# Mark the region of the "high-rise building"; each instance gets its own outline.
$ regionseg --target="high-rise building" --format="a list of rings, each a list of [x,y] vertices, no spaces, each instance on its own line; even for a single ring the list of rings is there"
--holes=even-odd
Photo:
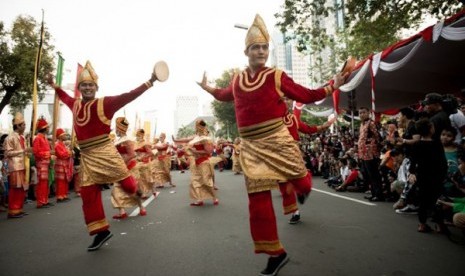
[[[295,44],[291,41],[284,43],[284,36],[279,31],[273,31],[273,44],[274,48],[272,52],[271,59],[271,65],[286,72],[295,82],[307,87],[311,86],[309,75],[310,63],[310,57],[303,54],[297,51]]]
[[[177,96],[176,99],[176,108],[174,114],[174,134],[176,134],[179,128],[187,125],[195,118],[199,116],[199,100],[197,96]]]

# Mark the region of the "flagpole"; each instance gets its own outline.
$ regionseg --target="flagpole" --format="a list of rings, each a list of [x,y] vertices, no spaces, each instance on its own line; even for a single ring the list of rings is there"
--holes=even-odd
[[[36,130],[37,111],[38,99],[38,88],[37,83],[40,65],[41,59],[42,50],[44,35],[44,11],[42,8],[42,21],[41,25],[40,38],[36,58],[34,70],[34,74],[33,93],[32,98],[33,102],[31,120],[31,143],[32,145],[32,140]]]
[[[55,93],[54,100],[53,122],[52,133],[52,148],[54,151],[56,140],[56,130],[58,125],[59,117],[59,98],[57,93]],[[62,84],[63,70],[64,60],[59,51],[58,53],[58,62],[57,67],[56,82],[55,80],[56,85],[60,86],[60,88]]]
[[[36,129],[37,112],[38,98],[38,88],[37,83],[40,65],[42,52],[43,43],[45,31],[44,30],[44,11],[42,8],[42,19],[40,32],[40,36],[38,48],[34,69],[34,73],[32,103],[31,122],[30,133],[30,137],[26,141],[28,148],[32,145]],[[30,159],[26,154],[25,159],[25,178],[26,184],[29,184],[30,176]]]

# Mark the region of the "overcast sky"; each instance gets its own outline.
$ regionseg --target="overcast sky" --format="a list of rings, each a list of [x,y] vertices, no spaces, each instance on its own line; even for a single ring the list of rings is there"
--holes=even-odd
[[[210,79],[220,77],[222,72],[227,69],[246,66],[247,60],[243,53],[246,30],[234,28],[235,23],[250,25],[257,13],[263,17],[271,34],[276,21],[273,15],[279,11],[284,0],[237,0],[233,1],[213,0],[192,1],[182,0],[132,0],[94,1],[86,0],[77,1],[51,0],[0,0],[0,19],[9,30],[15,18],[21,14],[30,15],[40,23],[43,9],[45,13],[45,21],[57,51],[61,52],[65,60],[65,72],[63,84],[74,82],[78,62],[84,65],[86,60],[90,60],[99,77],[99,96],[112,95],[131,90],[148,79],[156,61],[165,60],[170,68],[170,79],[164,83],[156,83],[155,87],[125,107],[128,117],[143,111],[157,109],[160,117],[157,132],[164,131],[172,134],[173,114],[175,103],[175,97],[179,95],[201,95],[201,100],[212,99],[194,83],[200,80],[205,70]]]

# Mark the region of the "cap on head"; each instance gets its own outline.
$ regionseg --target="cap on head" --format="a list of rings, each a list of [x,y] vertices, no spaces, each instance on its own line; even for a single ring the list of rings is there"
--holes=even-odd
[[[443,99],[442,95],[441,95],[437,93],[430,93],[425,96],[425,100],[421,103],[424,105],[428,105],[432,104],[441,103]]]
[[[56,131],[56,137],[59,138],[63,135],[66,135],[66,133],[63,129],[59,128],[57,128]]]
[[[84,81],[88,81],[93,82],[97,85],[98,85],[98,76],[92,66],[90,62],[91,61],[87,61],[85,65],[81,71],[80,71],[78,79],[78,84],[79,84]]]
[[[269,43],[270,39],[270,36],[268,32],[265,24],[263,20],[260,15],[257,14],[252,24],[249,28],[245,39],[245,43],[246,49],[253,44],[260,43]]]
[[[13,125],[18,125],[25,122],[24,119],[24,117],[22,113],[18,112],[17,112],[14,117],[12,123],[13,121]]]
[[[44,119],[46,118],[41,117],[43,118],[38,119],[37,124],[37,130],[41,130],[47,128],[49,126],[46,120]]]

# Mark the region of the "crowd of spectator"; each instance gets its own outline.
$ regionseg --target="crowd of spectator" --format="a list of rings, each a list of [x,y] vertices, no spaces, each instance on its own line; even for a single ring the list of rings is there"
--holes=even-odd
[[[318,134],[303,139],[302,148],[307,167],[316,176],[321,176],[327,184],[338,192],[348,191],[366,193],[365,198],[372,202],[392,202],[394,211],[399,214],[413,214],[418,215],[419,224],[417,230],[421,232],[429,232],[434,230],[441,233],[450,234],[448,226],[455,226],[465,230],[465,154],[463,154],[465,147],[465,101],[462,105],[460,100],[453,96],[431,93],[417,106],[401,108],[396,116],[387,116],[381,120],[374,120],[370,109],[363,107],[358,110],[359,121],[356,127],[346,126],[336,126],[332,131]],[[434,228],[427,223],[430,218],[434,224]]]

